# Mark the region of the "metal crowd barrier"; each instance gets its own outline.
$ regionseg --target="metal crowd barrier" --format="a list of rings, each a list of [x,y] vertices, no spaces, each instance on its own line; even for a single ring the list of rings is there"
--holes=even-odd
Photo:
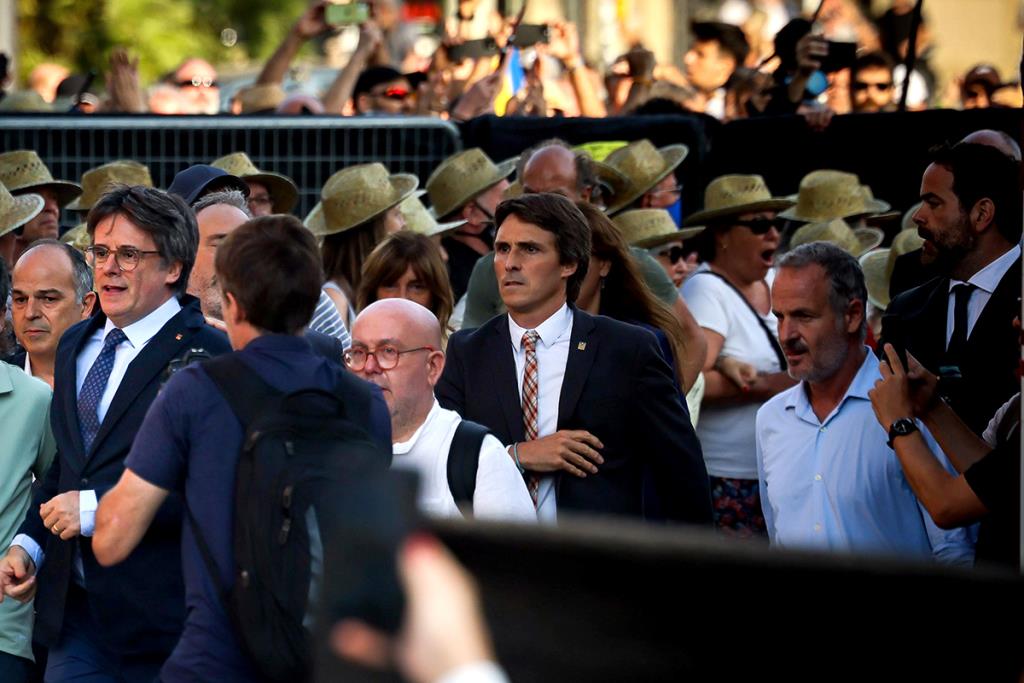
[[[213,116],[209,117],[28,115],[0,115],[0,151],[35,149],[57,178],[78,181],[85,170],[115,159],[133,159],[149,166],[155,185],[167,188],[175,173],[192,164],[207,163],[233,151],[245,151],[259,168],[290,176],[299,188],[300,200],[294,213],[303,218],[318,200],[322,183],[334,172],[346,166],[379,160],[393,172],[416,173],[423,182],[442,160],[463,148],[457,127],[434,118],[388,117],[347,118],[323,116],[263,117]]]

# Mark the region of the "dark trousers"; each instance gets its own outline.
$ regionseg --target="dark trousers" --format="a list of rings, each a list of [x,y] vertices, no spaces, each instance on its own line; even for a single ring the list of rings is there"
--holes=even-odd
[[[7,683],[31,683],[35,665],[31,660],[8,653],[4,652],[0,652],[0,681]]]
[[[125,657],[111,649],[100,637],[100,628],[91,615],[85,591],[73,583],[69,588],[62,629],[58,643],[49,650],[45,679],[46,683],[59,683],[73,680],[77,683],[151,683],[156,680],[165,657]]]

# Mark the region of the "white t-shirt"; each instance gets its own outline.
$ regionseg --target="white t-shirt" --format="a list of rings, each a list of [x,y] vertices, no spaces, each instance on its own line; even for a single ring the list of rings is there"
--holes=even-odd
[[[462,517],[450,490],[447,477],[447,458],[456,428],[463,419],[454,411],[442,409],[436,400],[424,422],[408,441],[393,443],[393,468],[415,470],[420,476],[419,507],[424,514],[437,517]],[[488,435],[484,440],[480,453],[473,502],[474,518],[522,522],[537,522],[537,515],[524,480],[504,447],[496,437]]]
[[[724,342],[721,354],[750,364],[761,373],[773,373],[781,370],[778,358],[764,331],[743,298],[716,275],[702,273],[710,269],[703,264],[682,286],[682,293],[689,308],[699,325],[723,336]],[[760,403],[749,403],[740,405],[703,405],[696,431],[701,444],[708,473],[713,476],[728,478],[757,479],[755,421]],[[777,335],[778,319],[770,312],[762,318],[773,334]]]

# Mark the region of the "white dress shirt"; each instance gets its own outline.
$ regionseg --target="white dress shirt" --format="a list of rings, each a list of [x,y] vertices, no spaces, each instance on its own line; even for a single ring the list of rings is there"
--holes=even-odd
[[[407,441],[394,443],[392,467],[416,471],[420,476],[419,507],[425,514],[437,517],[462,517],[448,484],[447,471],[448,455],[456,429],[462,419],[455,411],[442,409],[436,399],[424,422]],[[480,450],[473,501],[473,516],[478,519],[485,519],[536,523],[537,514],[521,475],[504,447],[496,437],[487,435]]]
[[[975,287],[971,294],[968,304],[968,338],[986,305],[1000,282],[1021,254],[1021,248],[1018,244],[974,274],[967,282]],[[947,311],[946,343],[947,347],[951,339],[954,327],[955,297],[952,292],[954,287],[963,283],[963,281],[950,278]]]
[[[127,338],[116,347],[113,367],[96,411],[101,425],[113,398],[131,363],[155,335],[182,309],[176,297],[172,296],[147,316],[121,329]],[[95,331],[83,345],[76,360],[76,397],[80,392],[89,371],[101,352],[106,335],[117,326],[108,318],[104,327]],[[79,496],[81,536],[92,537],[95,525],[95,514],[98,503],[95,490],[81,490]],[[33,559],[38,570],[44,558],[43,550],[29,535],[18,534],[11,545],[18,545],[25,549]],[[76,557],[76,568],[81,572],[80,557]]]
[[[564,305],[535,329],[539,336],[536,348],[538,371],[538,439],[557,432],[559,402],[569,351],[570,340],[574,316],[568,305]],[[541,477],[538,495],[537,515],[541,521],[553,523],[557,520],[557,507],[554,486],[555,477],[552,473]],[[516,368],[517,383],[521,406],[523,381],[526,360],[522,342],[523,335],[529,330],[518,325],[509,314],[509,330]]]

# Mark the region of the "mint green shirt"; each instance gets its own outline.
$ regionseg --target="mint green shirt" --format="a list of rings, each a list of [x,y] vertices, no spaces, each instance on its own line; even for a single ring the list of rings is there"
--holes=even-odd
[[[50,426],[51,389],[47,384],[0,360],[0,483],[0,548],[5,553],[30,506],[33,475],[40,479],[44,477],[54,456],[56,449]],[[5,599],[0,605],[0,651],[32,660],[31,640],[33,624],[33,605],[21,603],[12,599]]]

